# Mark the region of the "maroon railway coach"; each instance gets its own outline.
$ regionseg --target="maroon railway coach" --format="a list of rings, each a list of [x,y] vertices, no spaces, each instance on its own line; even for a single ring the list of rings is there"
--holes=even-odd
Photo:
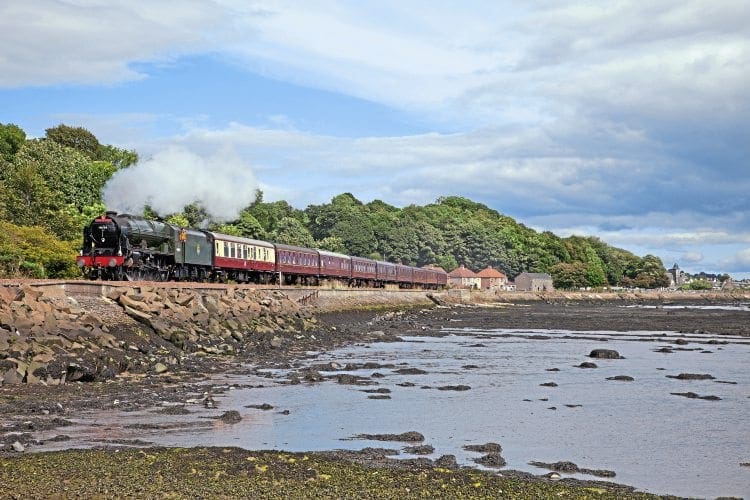
[[[351,257],[343,254],[322,250],[318,250],[320,261],[320,267],[319,274],[321,279],[329,279],[340,280],[347,283],[351,278],[352,270]]]
[[[374,260],[361,257],[351,256],[352,268],[352,276],[350,282],[351,286],[374,286],[377,279],[377,264]]]
[[[278,273],[279,283],[283,285],[299,284],[306,285],[317,285],[320,268],[320,258],[319,251],[308,248],[282,244],[274,244],[276,252],[276,272]]]

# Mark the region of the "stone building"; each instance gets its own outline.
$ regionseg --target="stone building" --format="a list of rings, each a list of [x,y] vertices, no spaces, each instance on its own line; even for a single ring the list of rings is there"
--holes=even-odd
[[[677,263],[674,263],[673,268],[669,269],[668,273],[670,277],[670,287],[674,288],[679,287],[686,282],[685,278],[685,274],[679,267]]]
[[[523,272],[515,278],[516,291],[550,291],[554,290],[552,277],[546,273],[533,273]]]

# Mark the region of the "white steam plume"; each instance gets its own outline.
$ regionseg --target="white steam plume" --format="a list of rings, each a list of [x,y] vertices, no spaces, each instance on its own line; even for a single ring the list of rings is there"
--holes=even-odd
[[[189,203],[199,202],[214,219],[224,221],[237,218],[239,211],[253,201],[258,184],[252,169],[234,155],[220,154],[204,158],[181,147],[171,147],[132,167],[118,171],[103,188],[103,198],[108,210],[140,214],[146,204],[162,215],[179,212]]]

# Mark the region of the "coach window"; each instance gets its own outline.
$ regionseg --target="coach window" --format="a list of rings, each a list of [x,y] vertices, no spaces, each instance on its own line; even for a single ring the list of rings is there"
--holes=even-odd
[[[215,251],[217,256],[220,256],[220,246],[219,242],[215,242]]]
[[[223,257],[228,257],[229,255],[229,244],[228,242],[224,242],[223,247]]]

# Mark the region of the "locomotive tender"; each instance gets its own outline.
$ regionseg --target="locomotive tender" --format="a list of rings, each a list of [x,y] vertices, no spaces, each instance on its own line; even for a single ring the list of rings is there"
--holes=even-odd
[[[440,269],[414,267],[332,252],[227,235],[210,231],[185,229],[168,223],[148,220],[138,216],[108,212],[90,223],[83,231],[83,245],[77,264],[89,279],[147,281],[234,281],[240,283],[318,285],[325,282],[340,282],[349,286],[372,287],[398,286],[404,288],[441,288],[447,285],[447,274]]]

